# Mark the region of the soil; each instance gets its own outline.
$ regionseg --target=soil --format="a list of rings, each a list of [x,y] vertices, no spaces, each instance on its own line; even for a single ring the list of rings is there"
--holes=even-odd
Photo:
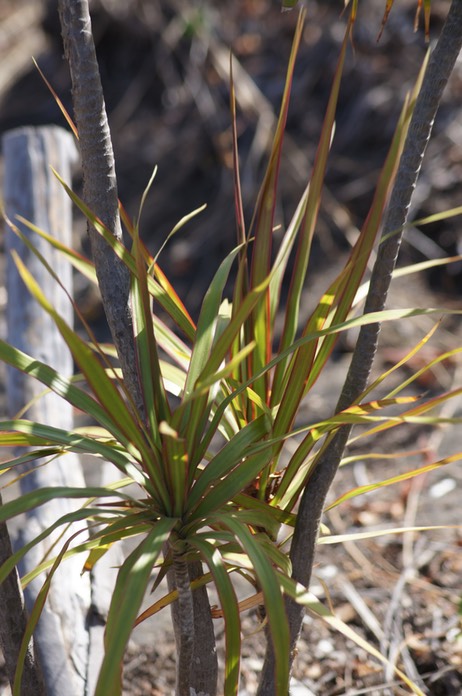
[[[210,276],[235,239],[230,140],[229,87],[224,68],[233,49],[239,110],[238,125],[246,217],[257,194],[268,152],[267,128],[274,126],[297,13],[281,13],[277,0],[238,0],[228,3],[181,0],[93,0],[92,6],[94,29],[116,155],[120,197],[130,216],[136,216],[142,192],[155,164],[160,168],[142,215],[142,234],[151,250],[158,249],[178,218],[207,201],[207,210],[169,243],[161,256],[161,265],[195,316]],[[410,480],[346,501],[326,514],[324,521],[334,535],[402,527],[436,527],[320,546],[311,591],[334,607],[336,615],[431,696],[456,696],[462,692],[462,534],[460,523],[461,465],[456,461]],[[385,0],[361,1],[354,41],[347,62],[328,174],[304,309],[307,313],[345,257],[367,212],[405,93],[412,85],[427,48],[422,28],[413,33],[416,0],[397,0],[379,44],[377,40]],[[31,53],[71,113],[69,78],[62,51],[55,1],[3,0],[0,9],[0,133],[20,125],[63,124],[63,117],[30,61]],[[283,225],[288,222],[309,175],[345,22],[340,15],[342,0],[311,1],[296,70],[276,218]],[[411,693],[390,668],[313,615],[307,615],[294,668],[292,696],[382,695]],[[433,431],[404,425],[374,436],[364,446],[361,439],[352,442],[348,453],[355,459],[341,470],[331,492],[330,503],[349,490],[429,464],[462,450],[458,426],[452,425]],[[446,92],[410,212],[413,219],[458,206],[462,195],[461,65],[459,61]],[[156,622],[151,619],[135,631],[127,653],[124,675],[124,696],[168,696],[173,693],[175,648],[168,614]],[[396,282],[388,306],[428,306],[461,308],[462,266],[461,262]],[[430,225],[409,227],[399,264],[462,253],[459,217]],[[331,414],[355,339],[348,334],[340,343],[329,370],[308,401],[302,420]],[[385,325],[374,375],[396,363],[429,329],[433,319],[426,317],[399,326]],[[263,632],[255,611],[244,614],[241,695],[254,695],[264,652]],[[447,319],[420,356],[395,372],[387,384],[400,384],[420,362],[461,345],[462,325],[455,319]],[[407,393],[436,395],[461,385],[462,365],[456,354],[412,384]],[[83,284],[78,290],[80,299],[100,338],[107,337],[101,306],[91,289]],[[437,38],[450,2],[432,2],[431,42]],[[76,222],[76,244],[86,248],[83,222]],[[223,657],[223,625],[216,619],[219,650]],[[446,415],[462,416],[460,398]],[[366,458],[371,451],[383,457]]]

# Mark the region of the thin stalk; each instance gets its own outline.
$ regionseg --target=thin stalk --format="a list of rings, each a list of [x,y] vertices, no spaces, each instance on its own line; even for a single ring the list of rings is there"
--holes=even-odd
[[[385,306],[392,275],[402,240],[402,231],[407,219],[410,204],[442,95],[462,47],[462,1],[452,0],[447,18],[426,70],[410,124],[384,223],[382,240],[372,274],[364,312],[368,313],[382,310]],[[309,587],[312,572],[320,521],[326,498],[336,473],[351,431],[350,425],[339,429],[318,462],[301,498],[290,555],[293,568],[293,578]],[[362,327],[353,354],[347,377],[338,402],[336,412],[341,411],[351,405],[365,389],[376,352],[381,324],[371,324]],[[258,696],[271,696],[275,695],[275,657],[269,640],[258,692]],[[304,614],[302,606],[287,598],[286,605],[291,637],[290,663],[292,664],[296,644],[301,630]]]
[[[175,585],[178,592],[178,598],[177,603],[178,607],[176,627],[177,645],[179,648],[177,666],[177,673],[176,696],[190,696],[190,677],[194,647],[194,615],[192,593],[187,563],[182,556],[174,553],[173,565],[175,581]]]
[[[218,679],[218,665],[214,629],[207,589],[204,585],[193,591],[194,619],[194,642],[193,667],[191,677],[191,687],[194,694],[205,696],[216,696]],[[194,561],[189,564],[189,573],[191,582],[203,576],[204,572],[201,561]]]
[[[186,562],[177,556],[175,568],[167,575],[169,590],[180,589],[177,584],[179,579],[183,584],[184,598],[173,603],[171,609],[178,657],[177,674],[177,696],[181,695],[180,688],[184,678],[188,680],[188,687],[187,696],[217,696],[218,667],[213,625],[207,591],[205,587],[200,587],[191,592],[190,583],[204,574],[201,562],[197,561]],[[189,652],[188,633],[193,642],[192,662],[188,662],[190,658]],[[180,564],[186,565],[187,578]],[[192,598],[192,611],[188,598],[189,594]],[[181,653],[186,649],[186,655],[183,660]],[[180,575],[178,580],[176,570],[178,566]]]
[[[65,52],[71,75],[74,116],[78,132],[84,182],[83,197],[86,204],[118,240],[122,242],[122,232],[118,206],[118,193],[113,150],[91,26],[88,0],[59,0],[58,4]],[[94,228],[90,224],[88,230],[93,256],[104,308],[130,396],[140,413],[144,411],[137,367],[130,302],[130,276],[129,271]]]
[[[15,568],[0,586],[0,647],[4,656],[7,674],[12,689],[22,640],[26,630],[27,620],[18,574]],[[43,678],[39,664],[31,643],[27,652],[24,666],[23,677],[21,685],[21,696],[46,696]],[[7,528],[5,523],[0,523],[0,566],[4,563],[13,553]],[[0,496],[0,505],[3,503]]]
[[[84,202],[118,239],[123,240],[118,207],[118,196],[113,151],[91,27],[88,0],[58,0],[58,4],[65,50],[71,73],[74,114],[78,131],[84,178]],[[113,339],[117,350],[128,392],[139,413],[144,415],[144,407],[134,340],[130,301],[130,277],[128,271],[97,232],[90,227],[89,232],[93,255],[104,307]],[[202,692],[208,696],[216,694],[217,668],[215,642],[209,602],[206,589],[202,587],[193,594],[195,623],[190,630],[194,645],[194,658],[190,684],[203,684]],[[202,574],[201,563],[189,572]],[[177,644],[180,663],[183,659],[180,648]]]

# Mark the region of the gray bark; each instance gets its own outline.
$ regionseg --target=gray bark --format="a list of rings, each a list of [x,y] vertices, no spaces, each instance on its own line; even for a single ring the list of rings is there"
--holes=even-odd
[[[462,47],[462,3],[458,0],[453,0],[444,26],[436,46],[430,58],[413,114],[383,227],[383,241],[379,248],[371,279],[364,313],[382,310],[385,306],[392,275],[400,247],[403,227],[406,223],[411,200],[438,108],[446,85]],[[351,430],[350,425],[340,428],[328,446],[308,482],[301,499],[290,554],[293,567],[293,578],[309,587],[314,560],[319,526],[327,494],[337,471]],[[380,324],[372,324],[362,327],[354,350],[350,367],[336,410],[338,412],[350,406],[366,388],[377,346],[380,329]],[[276,693],[274,674],[275,659],[271,641],[269,641],[258,692],[259,696],[271,696]],[[301,630],[304,613],[304,608],[287,598],[286,608],[289,621],[291,640],[290,662],[292,663],[296,644]],[[389,234],[398,230],[402,231],[386,239]]]
[[[71,73],[74,114],[78,132],[84,179],[84,201],[92,211],[106,226],[118,240],[122,240],[115,169],[113,152],[93,38],[87,0],[58,0],[65,52]],[[144,408],[137,363],[130,306],[130,279],[128,271],[97,232],[90,225],[89,232],[93,256],[107,319],[120,361],[128,393],[139,414],[143,415]],[[206,588],[201,588],[193,594],[195,656],[193,660],[192,680],[204,685],[202,693],[212,696],[216,693],[216,677],[217,669],[214,633]],[[201,564],[195,564],[192,572],[201,574]]]
[[[175,584],[178,594],[177,607],[178,605],[177,620],[175,623],[175,630],[176,642],[178,647],[176,696],[190,696],[190,680],[192,660],[194,648],[194,618],[192,592],[190,585],[190,581],[187,562],[179,555],[174,552],[173,570],[175,579]]]
[[[26,629],[27,619],[24,606],[24,601],[19,582],[17,571],[13,571],[0,586],[0,647],[3,652],[8,677],[11,687],[13,683],[22,639]],[[42,672],[35,651],[32,641],[26,655],[23,677],[21,685],[21,696],[45,696],[45,689]],[[9,534],[5,523],[0,523],[0,565],[13,555]],[[0,505],[3,503],[0,495]]]
[[[122,232],[118,207],[118,193],[112,144],[92,33],[88,4],[88,0],[59,0],[59,9],[65,53],[70,69],[75,122],[78,130],[84,182],[83,199],[92,212],[100,219],[117,240],[122,241]],[[112,337],[117,350],[128,392],[139,412],[143,413],[143,403],[138,374],[130,304],[130,276],[129,271],[94,228],[89,224],[89,234],[94,261],[104,307]]]
[[[193,637],[193,648],[192,661],[188,653],[188,645],[186,657],[179,662],[177,670],[177,696],[181,694],[180,683],[184,682],[185,676],[189,679],[190,696],[214,696],[217,692],[218,668],[213,623],[207,591],[204,586],[195,590],[192,594],[193,612],[188,604],[187,591],[183,592],[182,607],[179,601],[173,603],[171,608],[177,652],[181,650],[180,646],[187,640],[188,631]],[[183,562],[189,575],[189,580],[193,581],[204,575],[202,565],[198,560],[187,563]],[[167,575],[169,590],[179,589],[178,573],[174,570]],[[179,567],[179,574],[183,570],[180,565],[183,561],[180,559],[176,562]]]

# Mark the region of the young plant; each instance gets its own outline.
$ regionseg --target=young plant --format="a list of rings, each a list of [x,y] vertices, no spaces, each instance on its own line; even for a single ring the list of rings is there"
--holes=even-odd
[[[443,311],[425,308],[385,310],[386,289],[381,291],[379,306],[371,306],[372,290],[363,315],[357,315],[364,273],[383,221],[386,204],[400,174],[400,167],[430,67],[420,77],[405,103],[364,225],[347,261],[307,319],[301,317],[301,301],[322,192],[344,62],[351,38],[357,2],[348,20],[311,177],[278,248],[273,250],[274,216],[280,161],[294,67],[303,29],[304,11],[300,12],[288,66],[285,88],[268,166],[249,228],[245,225],[240,187],[233,83],[231,87],[237,228],[237,246],[222,260],[203,299],[197,326],[159,266],[140,240],[139,224],[131,224],[120,208],[132,244],[131,251],[122,245],[115,179],[106,200],[95,195],[102,176],[84,155],[90,148],[85,100],[88,88],[77,71],[79,50],[92,52],[91,33],[75,31],[84,3],[60,2],[66,50],[74,83],[75,112],[87,179],[83,200],[62,184],[89,222],[96,267],[68,248],[61,248],[75,267],[100,285],[121,368],[114,367],[110,359],[114,353],[96,342],[90,330],[86,341],[67,325],[22,262],[16,257],[18,270],[31,293],[56,324],[71,352],[80,374],[69,380],[43,363],[0,340],[0,359],[29,374],[93,419],[97,425],[68,432],[19,418],[0,423],[0,446],[33,448],[33,453],[15,456],[0,466],[7,471],[27,460],[78,452],[112,463],[121,475],[111,485],[77,488],[48,487],[20,497],[0,507],[1,522],[58,497],[82,499],[82,508],[64,516],[0,566],[2,582],[30,548],[63,527],[62,548],[21,580],[23,585],[48,572],[23,638],[24,655],[57,569],[68,557],[83,554],[82,570],[90,571],[111,546],[131,537],[135,547],[119,569],[106,626],[105,653],[94,695],[121,694],[121,666],[132,627],[171,603],[177,643],[177,696],[218,693],[210,633],[213,618],[204,587],[215,584],[225,624],[226,657],[224,683],[218,690],[228,696],[238,694],[241,645],[240,615],[244,607],[262,605],[267,626],[268,652],[258,693],[287,695],[292,658],[305,607],[359,643],[382,662],[387,660],[308,592],[315,545],[326,493],[341,460],[353,424],[371,424],[375,430],[413,422],[439,423],[438,416],[425,414],[460,392],[461,388],[416,405],[416,398],[389,393],[380,399],[371,399],[367,379],[375,344],[366,331],[378,331],[378,323]],[[361,326],[358,354],[365,379],[352,370],[333,417],[294,428],[300,406],[327,365],[340,333]],[[379,245],[379,260],[396,243],[406,219],[385,218],[386,239]],[[154,581],[156,587],[168,575],[169,593],[140,616],[141,602]],[[243,575],[253,588],[251,599],[240,605],[232,582],[233,574]],[[88,523],[92,537],[84,541],[66,537],[66,526],[73,522]],[[295,435],[303,435],[288,459],[284,444]],[[18,661],[14,695],[20,693],[23,663]],[[414,693],[422,693],[402,671],[395,670]],[[384,271],[384,261],[378,261],[370,285]],[[274,329],[277,314],[285,319],[279,336]],[[400,407],[392,418],[380,412],[390,406]],[[288,300],[281,302],[282,283],[289,284]],[[226,291],[234,267],[232,294]],[[34,227],[56,247],[58,242]],[[295,259],[291,270],[287,262],[293,251]],[[105,153],[111,144],[105,132]],[[126,487],[136,483],[136,494]],[[200,657],[209,665],[202,671]],[[425,343],[424,338],[409,355]]]

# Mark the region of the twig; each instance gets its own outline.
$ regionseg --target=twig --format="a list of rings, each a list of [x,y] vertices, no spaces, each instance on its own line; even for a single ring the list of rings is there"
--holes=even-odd
[[[361,618],[365,625],[380,642],[385,634],[377,619],[357,590],[344,573],[338,573],[337,579],[337,583],[342,592]]]

